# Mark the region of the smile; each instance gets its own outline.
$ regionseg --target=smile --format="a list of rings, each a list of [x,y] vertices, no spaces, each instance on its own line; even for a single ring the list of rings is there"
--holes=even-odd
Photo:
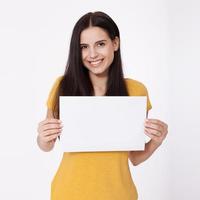
[[[103,60],[102,58],[101,60],[93,61],[89,61],[90,64],[94,66],[96,66],[100,64]]]

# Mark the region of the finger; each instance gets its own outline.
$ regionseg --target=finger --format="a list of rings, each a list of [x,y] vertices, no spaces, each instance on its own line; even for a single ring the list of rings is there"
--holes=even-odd
[[[160,131],[161,133],[164,129],[163,126],[162,126],[158,124],[147,122],[145,124],[145,128],[149,128]]]
[[[57,123],[59,123],[57,124],[62,123],[62,121],[58,119],[52,118],[48,118],[44,120],[39,123],[39,126],[45,125],[46,124]]]
[[[50,130],[43,132],[43,137],[47,137],[48,136],[57,134],[62,132],[62,129],[53,129],[51,130]]]
[[[157,137],[153,135],[148,133],[149,132],[145,132],[146,135],[150,138],[154,140],[154,139]]]
[[[63,127],[63,125],[59,124],[55,123],[57,124],[53,123],[55,124],[46,124],[41,127],[41,130],[44,131],[54,129],[59,129]]]
[[[145,130],[146,132],[155,136],[156,136],[160,137],[162,134],[163,133],[157,130],[151,129],[147,128],[149,129],[145,128]]]
[[[157,119],[146,119],[145,123],[146,121],[147,123],[150,122],[155,124],[159,124],[163,126],[164,126],[168,125],[166,124],[162,121]]]
[[[62,125],[63,127],[61,120],[55,119],[47,119],[39,123],[38,128],[38,133],[43,132],[41,131],[46,130],[46,126],[44,130],[43,126],[44,126],[52,124],[60,125],[61,126]]]
[[[167,136],[168,132],[168,131],[169,130],[165,129],[163,134],[165,138]]]
[[[44,141],[47,142],[49,142],[56,139],[59,135],[60,134],[54,134],[56,135],[51,135],[47,137],[45,137]]]

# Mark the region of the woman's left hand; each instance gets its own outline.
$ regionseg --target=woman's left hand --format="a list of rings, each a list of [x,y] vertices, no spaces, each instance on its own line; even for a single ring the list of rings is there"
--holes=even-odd
[[[161,121],[157,119],[146,119],[145,122],[144,126],[145,134],[149,137],[151,138],[152,142],[153,142],[157,145],[161,145],[166,136],[168,132],[168,125],[162,121]]]

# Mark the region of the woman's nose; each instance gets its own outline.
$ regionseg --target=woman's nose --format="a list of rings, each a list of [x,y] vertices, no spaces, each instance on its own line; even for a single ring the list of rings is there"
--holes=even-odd
[[[90,58],[94,59],[95,58],[98,56],[98,52],[93,48],[91,48],[89,52],[89,54]]]

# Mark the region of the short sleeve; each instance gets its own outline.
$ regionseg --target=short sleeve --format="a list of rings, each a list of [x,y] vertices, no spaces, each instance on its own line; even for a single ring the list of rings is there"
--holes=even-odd
[[[150,102],[148,91],[145,85],[142,83],[138,81],[131,79],[128,78],[126,79],[125,80],[127,87],[129,95],[130,96],[146,96],[147,98],[147,111],[148,111],[152,108],[151,101]]]
[[[143,92],[145,97],[146,95],[147,99],[147,111],[149,111],[152,107],[149,97],[149,96],[147,88],[143,85]]]
[[[47,108],[52,110],[55,103],[56,97],[56,93],[58,89],[58,87],[62,79],[62,75],[61,77],[58,77],[54,83],[51,90],[50,91],[49,95],[48,96],[47,103],[46,101]]]

